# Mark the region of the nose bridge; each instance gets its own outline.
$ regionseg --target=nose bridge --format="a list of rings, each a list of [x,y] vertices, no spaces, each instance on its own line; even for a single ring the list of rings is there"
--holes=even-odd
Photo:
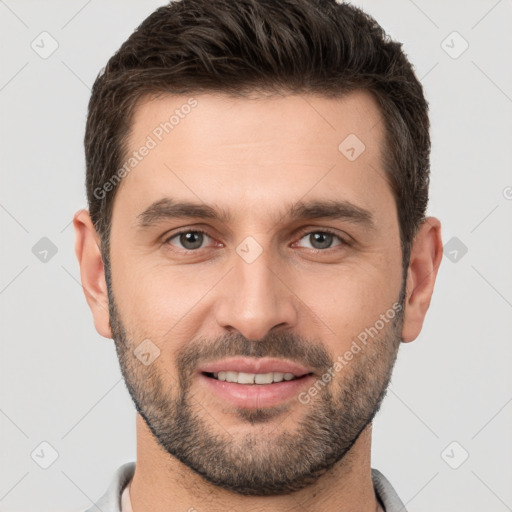
[[[217,308],[217,321],[224,329],[236,329],[249,339],[259,339],[264,337],[268,331],[277,326],[292,326],[296,320],[295,306],[292,299],[293,295],[283,283],[279,277],[279,266],[271,254],[271,250],[251,246],[249,241],[249,245],[240,244],[233,256],[232,271],[228,273],[229,285],[225,286]]]

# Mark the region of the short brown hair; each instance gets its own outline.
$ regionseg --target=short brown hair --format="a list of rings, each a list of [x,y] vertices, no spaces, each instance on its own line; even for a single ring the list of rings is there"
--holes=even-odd
[[[122,163],[134,107],[143,96],[154,93],[193,94],[204,92],[220,92],[235,96],[243,96],[250,91],[304,93],[335,97],[357,89],[368,91],[378,100],[385,124],[384,168],[396,201],[400,228],[404,269],[408,267],[411,242],[425,216],[428,199],[430,145],[428,107],[421,85],[399,43],[391,40],[373,18],[354,6],[329,0],[180,0],[159,8],[146,19],[111,58],[94,83],[90,100],[85,137],[86,181],[90,215],[102,241],[104,256],[108,257],[109,234],[116,187],[108,193],[97,193],[115,175]]]

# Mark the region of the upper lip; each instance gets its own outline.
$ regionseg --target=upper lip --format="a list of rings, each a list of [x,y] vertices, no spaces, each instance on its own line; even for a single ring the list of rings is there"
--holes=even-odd
[[[260,373],[268,373],[275,372],[290,373],[297,377],[312,373],[312,371],[302,365],[289,361],[273,358],[253,358],[235,357],[204,364],[199,368],[199,372],[216,373],[222,371],[231,371],[257,374]]]

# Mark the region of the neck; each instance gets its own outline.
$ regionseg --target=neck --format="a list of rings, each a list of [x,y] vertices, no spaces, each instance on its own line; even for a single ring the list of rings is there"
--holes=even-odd
[[[371,423],[362,433],[351,449],[339,463],[310,486],[291,494],[279,496],[243,496],[212,485],[162,449],[141,417],[137,413],[137,464],[130,488],[130,496],[133,512],[163,512],[207,510],[211,512],[220,512],[225,510],[278,512],[284,510],[301,512],[349,511],[374,512],[378,510],[371,477],[370,453],[371,449]]]

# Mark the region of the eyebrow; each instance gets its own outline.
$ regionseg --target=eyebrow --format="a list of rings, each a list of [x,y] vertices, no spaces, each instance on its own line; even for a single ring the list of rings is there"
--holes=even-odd
[[[371,212],[348,201],[342,200],[315,200],[307,202],[300,201],[291,205],[280,218],[285,218],[293,221],[318,219],[323,218],[349,221],[363,226],[371,230],[375,230],[375,222]],[[141,228],[147,228],[164,221],[171,219],[198,218],[216,220],[222,223],[228,223],[232,220],[232,216],[226,209],[217,209],[206,204],[184,201],[177,201],[171,198],[164,198],[153,203],[137,216],[137,225]]]

